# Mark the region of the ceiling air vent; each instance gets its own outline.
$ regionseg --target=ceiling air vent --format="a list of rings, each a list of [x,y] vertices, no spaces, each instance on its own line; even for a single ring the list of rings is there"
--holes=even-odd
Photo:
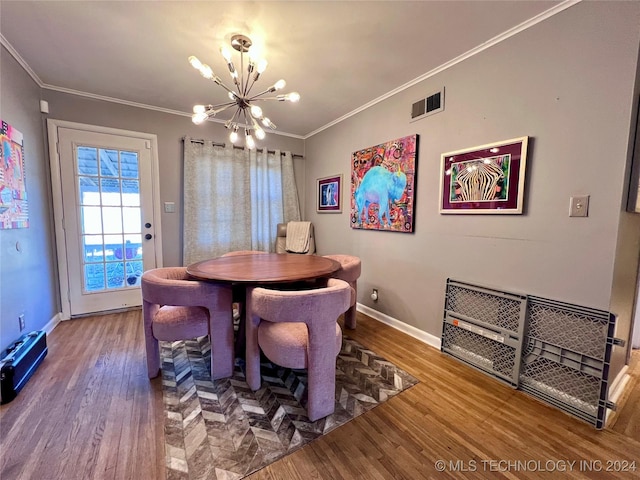
[[[412,122],[444,110],[444,86],[442,89],[424,98],[423,98],[412,104],[411,113],[411,120]]]

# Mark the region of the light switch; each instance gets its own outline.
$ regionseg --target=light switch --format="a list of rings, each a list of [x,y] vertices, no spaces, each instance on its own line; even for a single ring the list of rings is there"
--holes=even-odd
[[[580,196],[572,196],[570,199],[570,217],[588,217],[589,195],[584,195]]]
[[[164,212],[167,213],[175,213],[175,203],[173,202],[164,202]]]

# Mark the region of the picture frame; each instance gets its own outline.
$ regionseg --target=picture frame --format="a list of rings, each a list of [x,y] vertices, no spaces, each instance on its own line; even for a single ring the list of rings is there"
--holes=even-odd
[[[342,213],[342,174],[339,174],[317,179],[317,213]]]
[[[0,230],[9,229],[29,228],[29,214],[26,184],[24,147],[24,139],[23,134],[7,122],[0,120]]]
[[[351,160],[351,181],[350,214],[351,228],[406,233],[414,233],[415,203],[415,184],[417,169],[419,142],[419,134],[414,134],[352,152]]]
[[[525,183],[527,152],[529,137],[526,136],[441,154],[440,189],[440,199],[439,214],[522,214]]]

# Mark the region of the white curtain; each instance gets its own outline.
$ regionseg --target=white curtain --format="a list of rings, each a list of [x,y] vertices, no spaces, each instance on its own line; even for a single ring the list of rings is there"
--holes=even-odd
[[[183,233],[183,264],[188,265],[194,262],[215,257],[234,250],[251,250],[274,251],[277,223],[300,220],[300,211],[291,152],[238,149],[230,145],[224,147],[215,145],[212,141],[194,141],[188,137],[184,138],[184,210]]]

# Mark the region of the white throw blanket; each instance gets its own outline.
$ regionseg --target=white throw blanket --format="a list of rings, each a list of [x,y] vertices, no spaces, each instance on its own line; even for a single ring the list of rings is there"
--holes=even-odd
[[[310,236],[311,222],[292,222],[287,222],[286,247],[286,251],[293,253],[306,253],[309,251],[310,243]]]

